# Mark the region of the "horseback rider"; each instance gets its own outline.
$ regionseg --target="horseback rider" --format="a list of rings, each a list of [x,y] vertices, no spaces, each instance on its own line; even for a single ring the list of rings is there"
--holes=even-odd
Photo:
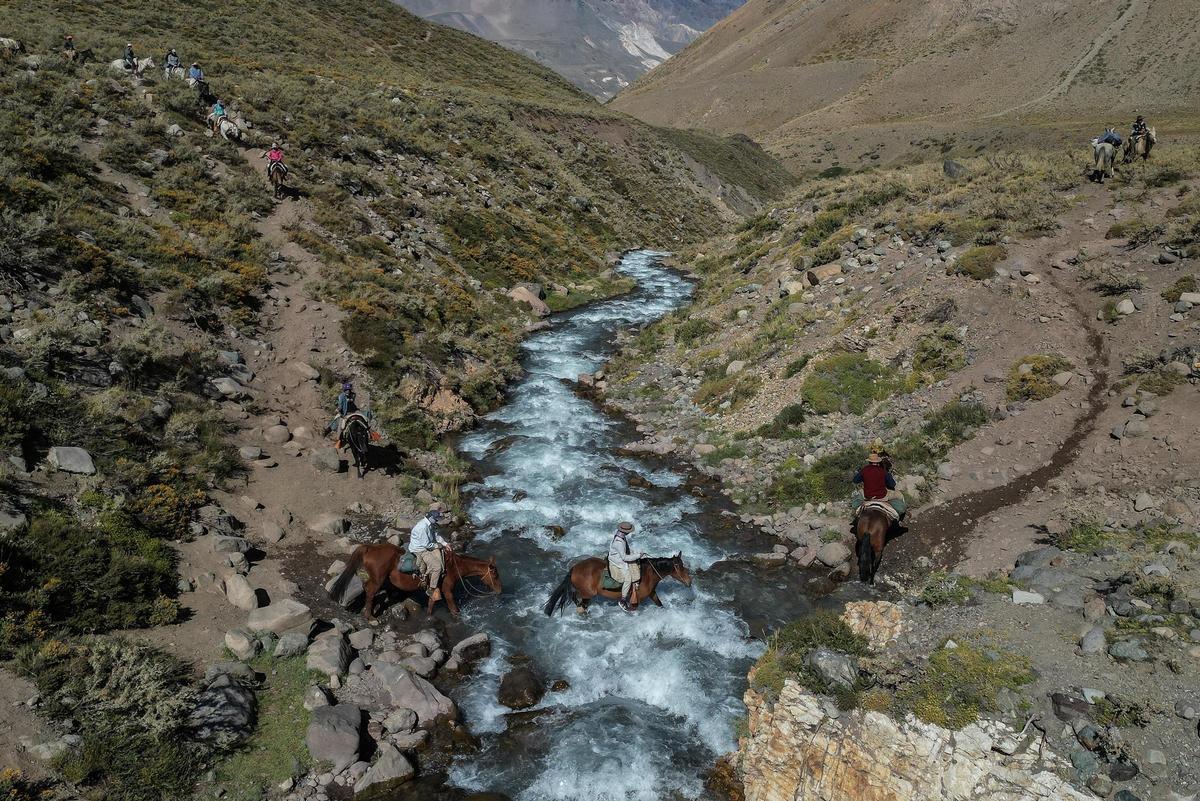
[[[221,121],[227,116],[225,108],[221,100],[217,99],[213,104],[210,116],[212,127],[214,133],[219,133]]]
[[[63,44],[63,54],[67,61],[76,61],[77,55],[74,39],[72,35],[66,35]]]
[[[445,567],[445,551],[453,552],[451,545],[437,532],[437,524],[445,516],[446,508],[444,504],[436,501],[424,516],[411,530],[408,546],[408,551],[414,555],[431,601],[435,602],[442,599],[440,586]]]
[[[204,74],[198,63],[193,62],[189,68],[187,78],[193,85],[204,82]]]
[[[1135,141],[1139,138],[1148,135],[1148,126],[1143,116],[1139,115],[1136,119],[1131,128],[1130,138]]]
[[[1123,143],[1123,139],[1112,125],[1106,127],[1104,133],[1095,140],[1099,143],[1106,143],[1111,144],[1115,147],[1120,147]]]
[[[268,177],[272,176],[273,171],[280,170],[285,176],[287,172],[287,168],[283,161],[284,154],[278,141],[272,143],[271,147],[263,156],[268,160],[267,173]]]
[[[179,56],[174,48],[170,48],[167,53],[164,60],[164,68],[166,76],[169,77],[173,70],[181,68],[181,64]]]
[[[122,58],[123,58],[124,67],[129,70],[136,73],[138,66],[132,43],[127,43],[124,49]]]
[[[344,381],[336,402],[336,413],[325,429],[328,433],[336,433],[339,447],[344,429],[349,417],[358,412],[354,387],[352,382]]]
[[[640,552],[636,554],[631,551],[629,540],[634,529],[633,523],[627,522],[620,522],[611,541],[608,555],[609,571],[613,578],[622,582],[621,597],[619,603],[622,609],[629,613],[637,609],[638,603],[636,595],[637,585],[641,578],[639,561],[647,555]]]
[[[853,499],[852,504],[856,517],[864,503],[872,501],[885,501],[897,512],[897,522],[905,516],[906,506],[902,497],[892,494],[896,489],[896,482],[892,472],[891,460],[880,437],[876,439],[870,446],[865,464],[856,472],[853,478],[854,483],[862,485],[862,497]]]

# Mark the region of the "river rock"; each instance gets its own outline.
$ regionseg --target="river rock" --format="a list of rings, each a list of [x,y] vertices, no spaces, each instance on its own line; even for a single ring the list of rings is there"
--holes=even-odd
[[[288,442],[292,436],[287,426],[280,424],[267,427],[263,432],[263,440],[270,444],[283,444]]]
[[[858,677],[858,668],[855,662],[846,654],[823,647],[818,647],[809,652],[805,658],[806,665],[811,669],[828,685],[839,685],[847,688],[853,686]]]
[[[336,514],[322,514],[308,521],[307,526],[312,531],[334,537],[339,537],[346,533],[350,525],[344,516]]]
[[[235,606],[247,611],[255,610],[259,607],[258,597],[254,589],[245,577],[236,573],[228,576],[223,581],[225,596],[228,601]]]
[[[275,646],[273,654],[276,659],[283,659],[302,654],[306,652],[309,644],[308,638],[305,633],[295,632],[288,632],[281,635]]]
[[[851,552],[847,546],[840,542],[829,542],[821,546],[818,550],[816,556],[817,561],[826,566],[831,568],[839,566],[848,560]]]
[[[479,632],[475,634],[465,638],[454,645],[451,651],[453,656],[457,657],[462,662],[472,662],[489,656],[491,652],[491,643],[489,635],[485,632]]]
[[[314,448],[310,454],[309,460],[312,465],[319,470],[331,473],[340,473],[343,468],[343,461],[337,449],[330,447],[323,448]]]
[[[235,400],[248,396],[249,390],[244,386],[232,378],[226,377],[220,377],[211,380],[211,383],[222,396]]]
[[[387,715],[383,721],[383,726],[385,731],[391,734],[409,732],[416,728],[418,721],[417,715],[412,709],[400,708],[392,711]]]
[[[189,721],[198,739],[213,741],[224,747],[234,745],[249,736],[253,732],[256,710],[256,698],[254,692],[236,681],[230,673],[224,673],[216,677],[198,696],[196,704]]]
[[[57,446],[50,448],[47,460],[51,466],[64,472],[86,475],[92,475],[97,472],[92,458],[89,452],[83,448],[75,447]]]
[[[336,575],[328,580],[325,584],[325,589],[333,601],[343,608],[348,608],[365,595],[365,588],[362,580],[357,573],[350,577],[346,585],[336,598],[332,594],[340,576]]]
[[[314,760],[332,762],[335,775],[357,760],[359,753],[362,712],[358,707],[348,704],[340,704],[336,706],[324,706],[313,709],[305,740],[310,754]]]
[[[417,714],[419,724],[423,727],[431,725],[440,717],[453,719],[458,714],[453,702],[427,681],[400,664],[376,663],[357,679],[369,692],[371,683],[378,683],[386,693],[393,707],[412,709]]]
[[[1102,653],[1106,650],[1107,642],[1104,629],[1100,626],[1095,626],[1088,631],[1080,640],[1080,652],[1087,655]]]
[[[1149,655],[1141,645],[1139,641],[1134,639],[1118,640],[1108,647],[1108,653],[1116,660],[1122,662],[1142,662],[1150,659]]]
[[[351,649],[344,635],[334,630],[318,637],[309,647],[307,652],[306,665],[308,669],[320,672],[330,677],[341,676],[347,671],[352,655]]]
[[[385,742],[378,745],[378,759],[354,786],[355,797],[367,799],[384,794],[398,785],[411,779],[415,772],[411,763],[394,745]]]
[[[313,624],[313,618],[308,606],[292,599],[281,599],[264,607],[260,607],[250,613],[247,624],[248,628],[257,632],[267,631],[280,634],[291,629],[301,629],[305,631]]]
[[[498,694],[498,700],[500,704],[514,710],[526,709],[535,706],[541,699],[545,691],[544,683],[539,675],[528,666],[519,666],[506,673],[501,679]]]
[[[224,639],[225,646],[234,656],[243,661],[249,660],[256,656],[261,648],[261,643],[251,630],[245,627],[237,627],[226,632]]]
[[[518,286],[508,291],[508,295],[511,299],[518,302],[527,304],[535,314],[541,317],[548,316],[551,312],[547,304],[543,301],[527,286]]]

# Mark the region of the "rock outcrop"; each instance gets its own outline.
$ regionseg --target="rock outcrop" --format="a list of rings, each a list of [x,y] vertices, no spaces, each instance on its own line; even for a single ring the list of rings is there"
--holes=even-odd
[[[1024,738],[1003,723],[979,722],[954,731],[922,722],[911,716],[899,723],[881,713],[857,710],[831,716],[824,698],[810,693],[794,681],[787,680],[775,704],[750,689],[744,698],[749,712],[749,732],[742,740],[738,757],[747,801],[966,801],[973,798],[994,801],[1083,801],[1090,798],[1059,777],[1056,771],[1070,767],[1063,759],[1038,746],[1035,730]]]

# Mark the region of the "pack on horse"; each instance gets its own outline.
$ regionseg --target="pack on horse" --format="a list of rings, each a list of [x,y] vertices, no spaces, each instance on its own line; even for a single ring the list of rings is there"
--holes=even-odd
[[[592,599],[598,596],[620,601],[622,585],[609,574],[607,560],[600,558],[586,558],[574,564],[563,580],[550,595],[543,610],[548,617],[564,608],[569,600],[575,603],[577,612],[585,615]],[[656,592],[657,585],[665,578],[672,577],[687,586],[691,586],[692,580],[689,572],[682,560],[680,552],[671,557],[649,557],[639,560],[641,578],[636,587],[636,598],[639,603],[650,598],[658,607],[663,606]]]
[[[389,582],[398,589],[410,593],[425,590],[414,555],[391,543],[361,544],[353,551],[346,568],[329,590],[330,597],[340,600],[353,577],[361,571],[365,591],[364,614],[368,621],[374,621],[374,600],[377,593]],[[479,594],[466,579],[479,577],[492,593],[499,594],[502,590],[501,579],[494,558],[485,561],[451,551],[447,553],[445,570],[440,586],[441,594],[453,616],[458,617],[459,608],[454,596],[454,588],[461,580],[471,594]],[[432,614],[435,601],[430,597],[427,606],[427,614]]]

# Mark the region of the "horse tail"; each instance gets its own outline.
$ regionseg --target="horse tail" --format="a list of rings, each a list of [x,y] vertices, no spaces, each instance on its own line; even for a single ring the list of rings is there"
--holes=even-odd
[[[862,520],[861,516],[855,528],[857,539],[856,547],[859,569],[859,580],[864,583],[870,582],[872,578],[872,570],[874,563],[874,555],[870,535],[860,529]]]
[[[572,583],[571,571],[569,570],[563,580],[550,595],[543,609],[544,613],[548,616],[552,616],[557,612],[561,612],[566,605],[571,595]]]
[[[341,599],[348,585],[358,570],[362,567],[364,556],[365,546],[359,545],[353,552],[346,567],[329,591],[329,596],[336,600]]]

